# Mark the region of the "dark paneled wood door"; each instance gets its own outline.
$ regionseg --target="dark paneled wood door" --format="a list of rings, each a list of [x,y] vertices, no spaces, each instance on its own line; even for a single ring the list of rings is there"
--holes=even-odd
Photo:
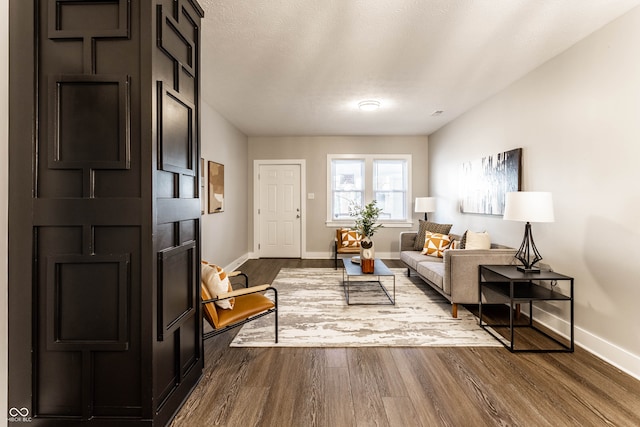
[[[199,198],[200,157],[199,152],[199,81],[200,19],[202,12],[197,3],[184,0],[157,0],[154,19],[156,45],[152,50],[152,69],[151,115],[153,179],[153,242],[154,266],[153,291],[154,332],[153,400],[161,407],[177,408],[182,402],[185,387],[191,387],[201,374],[202,362],[201,318],[199,300],[200,254],[199,245],[201,204]]]
[[[10,292],[9,408],[19,415],[9,422],[30,422],[37,425],[76,425],[79,420],[91,425],[165,425],[202,375],[202,359],[199,290],[199,55],[201,7],[193,0],[11,0],[10,9]]]

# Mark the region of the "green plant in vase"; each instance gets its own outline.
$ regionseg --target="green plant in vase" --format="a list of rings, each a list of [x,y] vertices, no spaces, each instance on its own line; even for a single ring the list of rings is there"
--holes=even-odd
[[[353,228],[363,237],[360,243],[361,248],[360,252],[361,266],[364,273],[373,273],[375,253],[371,238],[382,225],[377,223],[379,216],[383,209],[376,206],[376,200],[374,200],[363,207],[355,205],[350,208],[350,216],[355,217],[355,223]]]

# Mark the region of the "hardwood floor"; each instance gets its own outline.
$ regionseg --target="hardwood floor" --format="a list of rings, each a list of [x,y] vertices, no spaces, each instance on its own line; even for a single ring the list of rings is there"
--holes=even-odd
[[[502,348],[228,348],[235,331],[208,340],[205,344],[205,370],[201,381],[173,421],[172,427],[192,426],[404,426],[640,426],[640,382],[578,347],[574,353],[527,353],[513,354]],[[282,267],[333,267],[333,260],[297,260],[263,259],[249,261],[240,268],[249,276],[251,284],[271,283]],[[399,261],[385,261],[389,267],[403,267]],[[492,313],[497,318],[507,314],[498,308]]]

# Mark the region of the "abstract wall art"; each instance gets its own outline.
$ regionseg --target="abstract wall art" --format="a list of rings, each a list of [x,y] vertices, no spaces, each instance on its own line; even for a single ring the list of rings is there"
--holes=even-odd
[[[460,212],[465,213],[496,215],[503,215],[504,211],[505,197],[506,192],[520,191],[521,187],[521,167],[522,149],[519,148],[491,155],[476,160],[463,163],[460,174]]]

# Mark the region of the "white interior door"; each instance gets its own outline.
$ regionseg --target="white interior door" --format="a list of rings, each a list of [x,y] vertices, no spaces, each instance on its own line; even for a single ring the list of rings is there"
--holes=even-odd
[[[259,256],[265,258],[301,258],[301,199],[300,195],[301,183],[301,168],[299,164],[264,164],[259,166],[259,204],[258,208],[259,224],[259,240],[258,244]]]

